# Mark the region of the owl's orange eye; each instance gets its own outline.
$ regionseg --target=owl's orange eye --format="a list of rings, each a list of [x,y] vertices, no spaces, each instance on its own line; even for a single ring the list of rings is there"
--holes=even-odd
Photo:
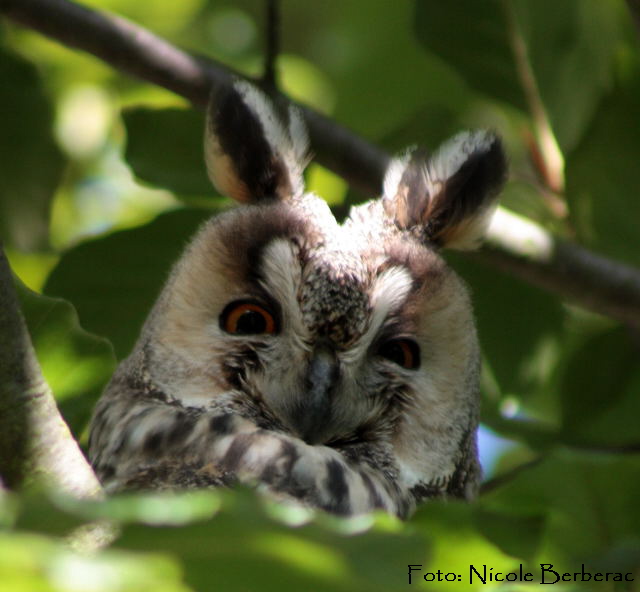
[[[379,355],[393,362],[406,369],[417,369],[420,365],[420,350],[418,345],[415,341],[408,339],[392,339],[382,344],[377,351]]]
[[[274,334],[276,331],[276,323],[273,315],[262,305],[252,301],[237,301],[228,305],[224,310],[220,318],[220,325],[223,330],[228,333],[238,335],[247,335]]]

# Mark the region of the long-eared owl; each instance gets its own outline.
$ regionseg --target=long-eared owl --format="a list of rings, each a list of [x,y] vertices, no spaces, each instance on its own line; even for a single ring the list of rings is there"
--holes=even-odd
[[[120,365],[96,407],[90,432],[90,458],[107,491],[227,486],[239,482],[258,486],[276,497],[348,516],[380,508],[405,518],[422,499],[438,496],[472,498],[480,476],[477,451],[479,351],[472,309],[466,287],[439,255],[440,248],[474,249],[482,237],[506,173],[505,157],[498,137],[485,131],[459,133],[428,159],[423,151],[409,151],[388,166],[382,196],[353,208],[344,223],[338,224],[324,200],[304,190],[303,171],[308,158],[305,126],[297,109],[280,114],[263,94],[247,83],[237,81],[231,89],[214,93],[207,115],[205,154],[208,173],[217,189],[242,204],[205,222],[176,264],[145,324],[132,354]]]

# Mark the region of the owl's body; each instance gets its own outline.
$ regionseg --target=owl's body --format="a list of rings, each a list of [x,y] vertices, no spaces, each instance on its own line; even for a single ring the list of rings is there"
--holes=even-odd
[[[246,204],[207,221],[178,262],[149,317],[132,355],[122,363],[98,404],[91,427],[90,458],[107,489],[212,487],[242,482],[257,485],[276,496],[348,516],[379,508],[406,517],[423,498],[438,496],[470,497],[480,477],[476,449],[479,355],[471,306],[465,287],[436,251],[440,245],[467,246],[479,240],[491,205],[504,177],[504,158],[497,138],[484,132],[457,136],[427,163],[412,155],[394,162],[386,176],[384,197],[355,208],[342,226],[337,223],[323,200],[302,190],[305,148],[303,125],[294,111],[285,127],[262,95],[244,83],[212,100],[205,147],[209,172],[218,189]]]

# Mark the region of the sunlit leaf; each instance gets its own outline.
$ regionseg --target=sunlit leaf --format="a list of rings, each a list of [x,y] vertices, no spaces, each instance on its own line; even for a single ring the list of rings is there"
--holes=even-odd
[[[143,590],[153,590],[159,592],[188,592],[189,588],[182,583],[181,572],[175,561],[165,556],[143,553],[127,553],[115,551],[106,551],[96,555],[79,554],[70,550],[66,542],[33,534],[19,533],[8,535],[0,532],[0,589],[15,592],[101,592],[139,592]]]
[[[251,590],[275,591],[285,589],[296,590],[341,591],[390,590],[403,581],[406,570],[406,558],[416,554],[422,559],[427,555],[422,537],[399,529],[390,530],[372,521],[373,526],[362,534],[350,535],[341,534],[327,525],[313,523],[293,529],[267,516],[253,493],[243,492],[227,498],[229,503],[211,520],[181,528],[154,528],[136,525],[125,526],[116,546],[125,549],[141,549],[172,554],[179,557],[185,569],[186,581],[197,590],[219,588],[230,591]]]
[[[125,523],[130,522],[152,525],[175,526],[211,519],[219,510],[225,498],[229,496],[229,492],[225,490],[193,490],[191,491],[160,491],[124,493],[102,500],[80,500],[68,497],[60,497],[53,500],[56,506],[66,514],[77,515],[92,521],[104,519]]]
[[[421,565],[420,571],[413,572],[412,585],[422,584],[424,589],[436,591],[444,589],[457,590],[481,589],[481,582],[471,578],[471,565],[482,570],[482,565],[487,565],[497,572],[505,573],[517,568],[519,561],[506,553],[479,531],[473,509],[470,505],[458,502],[433,502],[422,507],[411,521],[412,525],[418,525],[422,531],[429,534],[432,540],[433,547],[431,560],[422,556],[416,551],[410,554],[407,563]],[[442,573],[441,578],[445,579],[448,573],[459,577],[454,580],[437,582],[438,570]],[[408,573],[402,583],[408,584]],[[470,581],[475,585],[470,588]]]
[[[479,530],[484,536],[507,554],[527,560],[531,560],[535,555],[540,543],[544,525],[544,516],[517,516],[483,510],[480,506],[475,514]]]

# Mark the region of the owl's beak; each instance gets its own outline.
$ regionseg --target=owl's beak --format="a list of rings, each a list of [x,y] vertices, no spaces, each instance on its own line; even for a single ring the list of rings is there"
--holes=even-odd
[[[331,419],[332,409],[332,395],[339,376],[339,365],[335,350],[329,342],[322,342],[316,345],[309,362],[305,376],[305,395],[293,418],[302,439],[311,445],[321,443]]]

